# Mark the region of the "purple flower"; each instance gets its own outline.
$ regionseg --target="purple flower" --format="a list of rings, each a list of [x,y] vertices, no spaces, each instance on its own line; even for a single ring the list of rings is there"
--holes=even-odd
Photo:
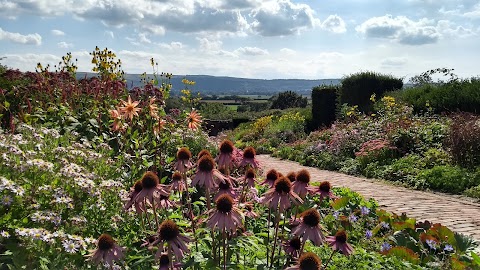
[[[368,207],[364,206],[362,206],[361,208],[360,206],[361,215],[368,215],[370,213],[370,209]]]
[[[430,249],[435,250],[436,250],[436,243],[435,241],[431,239],[428,239],[425,241],[427,245],[428,245]]]
[[[388,223],[382,221],[380,224],[382,228],[387,229],[391,228],[390,227]]]
[[[367,230],[365,234],[366,239],[370,239],[373,235],[372,231],[371,230]]]
[[[446,252],[452,252],[454,249],[451,245],[447,244],[446,244],[443,250]]]
[[[337,218],[338,220],[340,213],[339,211],[335,211],[333,214],[333,216],[336,220]]]
[[[350,214],[349,216],[349,220],[350,222],[355,223],[358,219],[358,217],[353,214]]]
[[[380,252],[385,252],[391,249],[392,247],[389,243],[385,242],[381,245],[380,250]]]

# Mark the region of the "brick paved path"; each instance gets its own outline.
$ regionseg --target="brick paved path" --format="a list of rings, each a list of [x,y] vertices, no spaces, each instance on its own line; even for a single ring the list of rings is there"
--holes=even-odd
[[[345,186],[359,193],[366,198],[373,198],[378,201],[380,207],[390,212],[400,214],[404,212],[409,216],[416,218],[419,221],[428,220],[434,223],[441,223],[446,226],[457,232],[472,236],[475,240],[480,241],[480,204],[472,202],[449,195],[429,193],[390,185],[369,179],[351,176],[339,173],[303,166],[295,162],[277,159],[267,155],[259,155],[257,156],[265,172],[272,168],[284,174],[293,171],[297,171],[303,169],[307,169],[310,173],[313,181],[330,181],[333,186]]]

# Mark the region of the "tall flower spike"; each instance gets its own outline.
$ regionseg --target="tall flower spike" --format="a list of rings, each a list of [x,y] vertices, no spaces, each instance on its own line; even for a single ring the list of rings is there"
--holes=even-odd
[[[275,182],[274,186],[268,190],[260,201],[267,206],[275,211],[278,209],[278,211],[282,212],[287,209],[291,207],[291,202],[297,205],[303,203],[303,200],[295,193],[293,191],[291,182],[285,177],[279,177]]]
[[[319,212],[316,209],[312,208],[305,211],[301,214],[301,221],[299,225],[292,229],[292,234],[299,237],[302,237],[304,243],[308,240],[312,241],[316,246],[320,246],[324,242],[325,238],[322,232],[323,228],[322,228],[320,223],[321,217]]]
[[[125,249],[117,245],[114,239],[110,235],[106,234],[102,234],[97,241],[97,249],[92,251],[86,257],[90,260],[96,264],[98,264],[102,262],[111,265],[115,261],[119,261],[124,258],[124,253]]]

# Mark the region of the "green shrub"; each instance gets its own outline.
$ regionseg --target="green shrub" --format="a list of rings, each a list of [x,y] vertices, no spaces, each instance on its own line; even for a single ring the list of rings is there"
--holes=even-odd
[[[378,97],[382,96],[385,92],[403,88],[403,83],[402,79],[394,77],[390,75],[385,75],[374,72],[361,72],[359,73],[352,74],[342,79],[342,84],[340,94],[340,104],[346,103],[350,105],[358,105],[358,109],[363,112],[368,112],[372,110],[372,103],[371,105],[370,97],[374,94]]]
[[[339,89],[337,86],[329,86],[324,85],[320,86],[317,86],[312,89],[312,117],[313,121],[312,123],[311,130],[314,130],[322,126],[330,126],[335,120],[336,108],[337,100]]]
[[[418,177],[421,181],[425,181],[429,188],[449,193],[458,194],[462,192],[466,189],[479,184],[478,180],[470,173],[467,170],[457,166],[446,165],[444,166],[436,166],[430,169],[425,170],[419,173]]]
[[[453,112],[460,111],[476,113],[480,113],[480,78],[469,78],[471,79],[456,80],[445,83],[433,84],[424,84],[401,91],[401,99],[406,102],[412,105],[417,112],[431,110],[436,113],[445,112]]]
[[[426,168],[426,164],[423,158],[419,155],[413,154],[409,154],[395,161],[391,164],[385,167],[383,178],[386,180],[404,183],[409,185],[415,188],[421,189],[425,188],[425,181],[420,180],[416,177],[420,172]]]
[[[308,99],[295,92],[291,91],[287,91],[279,93],[271,98],[272,103],[271,105],[271,109],[279,109],[283,110],[283,109],[300,107],[302,108],[306,107],[308,103]]]

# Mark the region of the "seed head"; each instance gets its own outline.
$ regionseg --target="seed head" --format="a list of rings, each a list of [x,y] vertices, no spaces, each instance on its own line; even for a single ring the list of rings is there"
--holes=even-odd
[[[255,170],[253,168],[249,168],[246,173],[246,178],[255,178],[256,176]]]
[[[296,173],[292,171],[293,172],[289,172],[286,177],[292,182],[294,182],[296,179]]]
[[[220,152],[224,154],[229,154],[233,153],[234,147],[233,143],[229,140],[225,140],[221,143],[220,148]]]
[[[181,173],[177,171],[178,172],[175,172],[172,176],[172,180],[175,181],[180,181],[182,179],[182,175]]]
[[[347,239],[347,235],[345,231],[343,230],[338,231],[335,235],[335,241],[339,243],[343,243],[342,244],[346,243]]]
[[[143,176],[141,181],[142,185],[143,188],[148,189],[154,188],[159,184],[159,180],[158,176],[154,173],[150,171],[147,171]]]
[[[103,234],[98,238],[97,243],[97,245],[99,250],[105,251],[109,250],[113,248],[115,243],[114,239],[108,234]]]
[[[299,181],[305,183],[309,183],[310,181],[310,173],[305,169],[303,169],[299,171],[296,176],[296,181]]]
[[[303,220],[304,221],[302,222],[311,227],[316,227],[320,222],[321,217],[319,213],[316,209],[312,208],[307,210],[302,213]]]
[[[212,157],[208,155],[204,155],[203,157],[199,159],[198,164],[198,169],[203,172],[210,172],[214,169],[215,165],[215,163]]]
[[[315,253],[309,252],[305,252],[299,259],[299,269],[302,270],[320,270],[322,265],[321,260]]]
[[[301,246],[301,240],[297,237],[292,238],[289,242],[289,246],[292,247],[297,250],[300,250]]]
[[[231,186],[229,181],[223,181],[225,182],[220,182],[219,185],[219,189],[222,190],[229,190]]]
[[[189,149],[185,147],[181,147],[177,152],[177,159],[180,160],[189,160],[192,156],[192,155]]]
[[[253,159],[255,158],[256,152],[254,148],[252,147],[248,147],[244,149],[243,157],[246,159]]]
[[[204,149],[202,150],[198,153],[197,158],[198,160],[202,158],[203,156],[207,155],[211,157],[211,154],[208,150]]]
[[[139,192],[143,189],[142,182],[142,180],[137,180],[134,185],[134,191],[138,193]]]
[[[166,220],[161,223],[161,224],[159,228],[159,237],[164,241],[169,241],[175,239],[179,234],[179,228],[177,224],[173,221],[171,220]]]
[[[233,207],[234,202],[231,196],[227,194],[222,194],[224,195],[219,196],[216,201],[216,206],[217,210],[223,213],[230,213]]]
[[[291,191],[291,187],[292,185],[289,179],[285,177],[281,177],[277,179],[274,184],[275,191],[279,193],[288,193]]]
[[[323,182],[319,185],[319,189],[324,192],[330,192],[331,188],[331,186],[330,182],[326,181]]]
[[[278,173],[275,169],[272,169],[267,172],[266,177],[269,180],[274,181],[278,179],[279,178],[279,174]]]

